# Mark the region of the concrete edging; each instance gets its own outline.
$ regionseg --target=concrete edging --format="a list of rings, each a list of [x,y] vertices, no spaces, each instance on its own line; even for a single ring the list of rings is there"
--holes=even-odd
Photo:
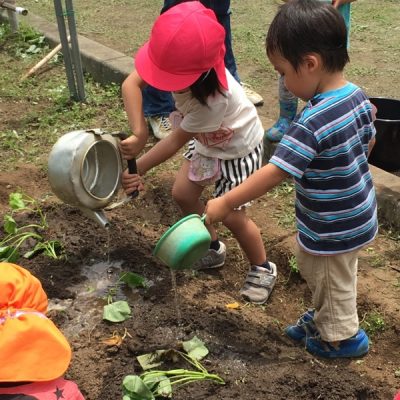
[[[131,73],[134,67],[134,60],[132,58],[81,35],[78,35],[79,49],[81,54],[82,66],[83,70],[91,74],[96,81],[103,84],[112,83],[116,83],[121,84],[126,77]],[[51,23],[40,17],[30,13],[24,17],[19,16],[19,20],[31,26],[44,35],[51,45],[55,46],[60,43],[57,24]],[[0,13],[0,20],[8,21],[8,18],[4,13]]]

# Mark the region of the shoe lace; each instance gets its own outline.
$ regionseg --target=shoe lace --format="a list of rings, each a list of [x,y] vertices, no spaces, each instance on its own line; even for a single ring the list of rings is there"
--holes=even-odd
[[[160,121],[160,125],[163,129],[167,130],[171,130],[171,124],[169,118],[164,116],[161,116]]]

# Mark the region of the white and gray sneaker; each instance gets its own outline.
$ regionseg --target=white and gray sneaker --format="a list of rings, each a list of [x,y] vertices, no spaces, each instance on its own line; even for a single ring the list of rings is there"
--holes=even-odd
[[[243,286],[240,292],[241,296],[247,301],[256,304],[264,304],[268,299],[275,285],[277,278],[277,269],[276,264],[268,261],[269,269],[259,266],[255,265],[251,265]]]
[[[222,267],[224,265],[226,257],[226,245],[222,242],[218,242],[220,243],[220,247],[218,251],[211,249],[208,250],[205,256],[198,261],[193,265],[192,269],[197,270],[210,269]]]
[[[172,129],[170,121],[168,117],[166,116],[153,116],[151,117],[147,117],[147,120],[155,137],[160,140],[168,136],[172,131]]]

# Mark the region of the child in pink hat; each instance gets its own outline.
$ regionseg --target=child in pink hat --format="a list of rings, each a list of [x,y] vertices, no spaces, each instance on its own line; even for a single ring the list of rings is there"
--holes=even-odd
[[[152,29],[150,40],[138,50],[135,60],[135,69],[123,83],[122,92],[126,110],[133,135],[121,143],[121,150],[126,160],[135,157],[143,148],[149,136],[143,112],[141,90],[147,83],[161,90],[172,91],[177,111],[170,116],[174,128],[172,133],[137,160],[138,175],[130,174],[125,170],[122,180],[125,191],[129,193],[142,188],[141,178],[152,168],[167,160],[188,143],[188,148],[172,189],[172,195],[185,215],[194,213],[203,214],[204,205],[200,198],[206,186],[215,184],[214,196],[218,197],[240,184],[262,165],[263,128],[254,106],[248,99],[241,86],[225,68],[224,61],[225,48],[224,44],[225,32],[223,27],[219,24],[213,11],[206,8],[198,1],[189,1],[173,7],[158,17]],[[260,304],[266,302],[275,284],[277,274],[276,265],[268,261],[259,228],[246,215],[246,204],[237,206],[222,222],[235,236],[250,262],[250,269],[241,293],[245,300]],[[193,268],[202,269],[222,267],[225,263],[226,247],[219,239],[213,226],[208,226],[213,241],[208,252]]]

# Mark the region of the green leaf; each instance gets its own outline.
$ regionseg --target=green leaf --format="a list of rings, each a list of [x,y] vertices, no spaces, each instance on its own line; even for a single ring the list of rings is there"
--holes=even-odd
[[[38,254],[42,252],[47,256],[51,258],[58,259],[58,253],[60,252],[61,246],[60,242],[56,241],[47,241],[45,242],[38,242],[33,249],[27,252],[23,255],[23,257],[29,259]]]
[[[122,385],[125,395],[129,395],[129,398],[133,400],[155,400],[155,396],[153,394],[143,381],[142,381],[140,377],[136,375],[128,375],[124,377]]]
[[[120,276],[120,280],[125,283],[130,287],[146,287],[145,278],[142,276],[138,274],[131,272],[123,272]]]
[[[41,252],[43,252],[44,248],[45,248],[43,244],[44,243],[38,242],[32,250],[26,252],[23,256],[24,258],[29,259]]]
[[[11,215],[6,214],[4,217],[4,224],[3,226],[6,233],[11,234],[15,234],[17,231],[17,225],[15,221]]]
[[[162,357],[166,352],[166,350],[156,350],[156,351],[138,356],[137,355],[137,359],[139,363],[143,370],[147,370],[160,366],[162,363]]]
[[[159,384],[157,388],[157,393],[159,396],[166,397],[172,397],[172,387],[170,379],[166,378],[159,383]]]
[[[171,397],[172,395],[172,387],[170,379],[168,378],[164,375],[155,376],[147,375],[142,378],[144,383],[146,384],[146,386],[153,390],[153,393],[157,394],[158,396],[167,397]],[[154,387],[156,387],[155,391],[154,392]]]
[[[19,253],[18,250],[11,246],[3,246],[5,247],[0,247],[0,261],[4,261],[13,263],[17,261],[19,257]]]
[[[9,203],[10,207],[14,210],[17,210],[26,209],[26,205],[23,199],[23,197],[22,193],[16,192],[9,194]]]
[[[35,255],[42,251],[44,249],[37,249],[36,245],[35,248],[23,254],[23,257],[27,259],[30,259]]]
[[[127,302],[125,301],[118,301],[105,306],[104,305],[103,315],[103,319],[112,322],[122,322],[129,318],[131,314],[131,310]]]
[[[26,50],[26,53],[35,53],[35,52],[37,48],[37,46],[33,44]]]
[[[43,243],[44,253],[47,256],[51,258],[58,259],[60,254],[62,250],[62,246],[60,242],[56,240],[50,240],[52,241],[47,241]]]
[[[194,336],[191,340],[183,342],[182,341],[182,345],[189,357],[195,360],[200,360],[204,358],[209,352],[209,351],[201,340],[196,337],[198,336]]]

